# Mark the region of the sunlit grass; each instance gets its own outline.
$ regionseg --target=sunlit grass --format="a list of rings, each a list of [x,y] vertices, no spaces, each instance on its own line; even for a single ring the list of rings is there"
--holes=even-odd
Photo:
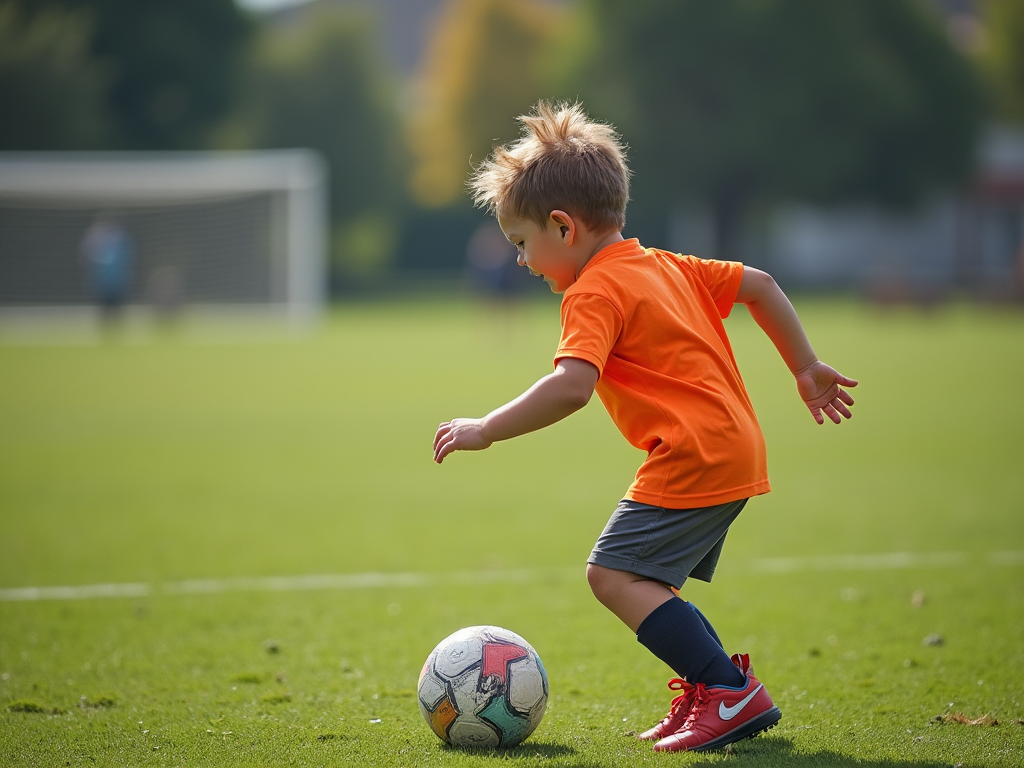
[[[756,765],[1016,766],[1024,752],[1024,578],[1023,414],[1013,405],[1012,386],[1024,376],[1024,315],[959,306],[924,314],[814,301],[797,302],[819,356],[861,381],[852,422],[819,428],[803,411],[780,360],[741,308],[727,324],[767,438],[774,492],[753,501],[733,529],[715,583],[686,588],[734,651],[747,651],[785,716],[771,734],[735,746],[734,755],[658,756],[631,737],[665,713],[667,672],[590,595],[581,574],[585,556],[642,457],[622,440],[597,403],[549,430],[433,465],[429,445],[437,423],[452,416],[483,414],[548,372],[557,335],[557,303],[540,301],[499,314],[465,302],[440,300],[344,307],[314,336],[209,340],[182,334],[96,344],[0,346],[0,588],[134,582],[149,587],[149,596],[76,601],[0,602],[0,765],[474,765],[492,762],[575,766],[746,761]],[[508,625],[539,649],[551,677],[552,700],[545,722],[522,748],[476,756],[444,748],[421,721],[412,691],[422,660],[437,641],[462,625]],[[186,580],[371,573],[524,572],[489,583],[424,582],[418,586],[269,593],[168,594],[165,586]],[[843,556],[918,555],[870,571]],[[996,718],[997,726],[934,723],[951,712]]]

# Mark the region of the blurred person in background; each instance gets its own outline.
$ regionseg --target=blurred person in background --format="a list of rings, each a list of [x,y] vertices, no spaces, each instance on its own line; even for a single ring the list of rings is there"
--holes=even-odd
[[[489,303],[493,301],[503,301],[514,295],[518,288],[517,278],[519,270],[516,261],[516,252],[494,221],[488,221],[476,228],[467,245],[466,271],[471,287]]]
[[[521,272],[517,263],[517,252],[508,241],[495,221],[489,220],[475,230],[468,242],[466,252],[465,277],[475,297],[482,303],[489,329],[493,324],[492,332],[503,343],[508,341],[516,328],[515,309],[523,286]]]
[[[180,269],[174,264],[163,264],[154,269],[147,283],[147,296],[156,319],[165,326],[173,323],[179,315],[184,301],[184,288]]]
[[[103,325],[109,325],[119,319],[130,290],[134,252],[134,241],[116,215],[105,211],[99,214],[83,235],[80,245],[80,255],[90,289],[99,308]]]

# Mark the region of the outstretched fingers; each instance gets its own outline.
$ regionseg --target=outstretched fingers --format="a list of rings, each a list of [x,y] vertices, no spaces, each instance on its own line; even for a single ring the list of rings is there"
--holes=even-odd
[[[440,464],[447,455],[453,450],[451,446],[452,438],[451,422],[445,422],[440,424],[435,434],[433,442],[433,460]]]
[[[848,410],[843,414],[835,407],[834,402],[825,406],[822,411],[834,424],[841,424],[844,414],[846,418],[850,418],[852,414]],[[818,422],[823,424],[823,420]]]
[[[434,461],[440,464],[446,456],[457,450],[468,451],[482,450],[490,446],[491,442],[484,434],[482,420],[476,419],[459,418],[440,424],[434,438]]]
[[[850,408],[854,403],[854,397],[843,387],[854,387],[858,385],[858,381],[845,376],[820,361],[816,361],[796,374],[798,390],[812,416],[819,425],[824,423],[826,418],[839,425],[843,420],[853,418]]]

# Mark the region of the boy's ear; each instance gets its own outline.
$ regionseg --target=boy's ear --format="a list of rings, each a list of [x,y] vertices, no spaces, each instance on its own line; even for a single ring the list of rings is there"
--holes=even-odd
[[[577,228],[573,218],[565,212],[560,210],[553,210],[549,215],[550,222],[560,230],[564,245],[572,245],[575,239]]]

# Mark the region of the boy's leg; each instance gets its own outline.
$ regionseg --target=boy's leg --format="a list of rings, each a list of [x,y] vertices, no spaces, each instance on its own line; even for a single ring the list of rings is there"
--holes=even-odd
[[[673,701],[669,714],[659,723],[637,737],[644,740],[656,740],[654,751],[710,750],[720,748],[773,727],[782,716],[768,692],[752,673],[746,656],[728,657],[705,626],[705,620],[693,607],[675,595],[662,584],[630,573],[589,564],[588,579],[596,596],[637,633],[638,640],[689,682],[673,680],[669,687],[684,692]],[[637,617],[660,598],[661,603],[636,625]]]
[[[662,583],[631,572],[613,569],[591,563],[587,567],[587,579],[594,594],[602,604],[610,610],[635,633],[646,617],[669,599],[676,599],[669,587]]]
[[[724,651],[716,634],[707,629],[704,617],[688,603],[675,596],[665,584],[631,573],[589,563],[587,573],[589,582],[596,597],[638,635],[638,640],[679,675],[692,684],[739,686],[744,684],[744,676]]]
[[[707,618],[702,613],[692,602],[686,602],[704,624],[706,629],[711,637],[717,642],[719,646],[724,648],[724,645],[717,634],[714,628]]]
[[[672,510],[624,500],[610,519],[589,558],[588,579],[596,597],[636,633],[638,640],[686,680],[670,680],[669,689],[682,692],[673,700],[668,716],[637,738],[656,741],[655,751],[716,749],[774,726],[781,716],[767,692],[751,672],[747,656],[727,657],[713,628],[701,613],[672,593],[689,578],[711,581],[729,527],[747,500],[698,509]]]

